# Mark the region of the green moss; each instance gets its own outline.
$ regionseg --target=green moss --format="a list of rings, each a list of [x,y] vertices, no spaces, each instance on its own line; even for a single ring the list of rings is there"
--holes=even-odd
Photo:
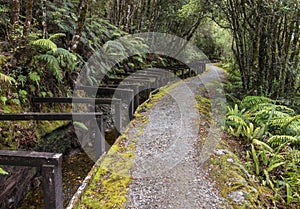
[[[81,198],[80,202],[76,208],[99,208],[103,209],[118,208],[124,208],[126,203],[126,198],[128,191],[129,184],[131,180],[130,174],[129,172],[133,165],[133,161],[134,155],[133,150],[135,149],[135,145],[131,143],[126,147],[124,142],[128,140],[126,134],[120,136],[116,143],[112,146],[107,155],[99,165],[98,169],[89,186],[85,193]]]
[[[52,132],[60,127],[67,125],[70,122],[66,121],[38,121],[37,124],[36,130],[36,134],[38,138],[39,139],[48,134]]]
[[[272,194],[269,190],[258,184],[258,180],[253,177],[248,173],[243,164],[239,159],[231,150],[225,138],[220,140],[220,142],[217,148],[221,150],[225,150],[229,153],[218,156],[214,155],[204,164],[205,170],[210,170],[210,176],[214,181],[216,187],[220,193],[224,198],[228,200],[228,204],[225,208],[245,209],[252,208],[268,208],[268,200]],[[208,125],[211,121],[211,103],[209,99],[201,96],[205,92],[205,88],[200,89],[200,94],[195,97],[197,101],[197,107],[202,118],[201,120],[207,122]],[[230,196],[233,192],[238,192],[236,191],[243,192],[245,200],[243,203],[237,203],[232,200]],[[205,142],[207,135],[207,127],[204,125],[200,125],[201,137],[199,140],[200,146]]]
[[[206,116],[206,118],[210,118],[211,116],[211,103],[209,99],[201,96],[200,95],[196,95],[198,96],[195,96],[195,98],[197,102],[196,106],[200,114]]]
[[[217,148],[228,151],[228,153],[220,156],[213,155],[206,163],[206,166],[211,169],[210,175],[215,182],[216,182],[216,186],[220,192],[222,196],[228,200],[230,208],[237,208],[241,209],[252,208],[268,208],[269,204],[268,200],[272,196],[272,192],[258,183],[257,184],[258,180],[248,173],[239,159],[234,153],[230,151],[230,147],[225,140],[221,140],[221,142]],[[242,192],[245,199],[244,202],[239,203],[235,202],[231,199],[230,194],[237,191]]]

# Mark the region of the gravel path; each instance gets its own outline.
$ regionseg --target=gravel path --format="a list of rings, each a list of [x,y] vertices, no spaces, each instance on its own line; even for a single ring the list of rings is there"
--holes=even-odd
[[[184,209],[225,208],[221,205],[224,201],[213,187],[213,183],[209,178],[207,173],[202,166],[204,160],[199,147],[199,123],[203,122],[196,107],[196,103],[195,96],[203,86],[203,82],[210,81],[215,79],[213,72],[208,72],[199,77],[192,78],[182,82],[163,97],[148,111],[143,113],[147,116],[148,121],[143,128],[142,133],[136,145],[135,156],[135,165],[132,172],[132,176],[133,180],[130,186],[127,205],[126,209],[144,209],[161,208]],[[130,137],[130,130],[127,135]]]

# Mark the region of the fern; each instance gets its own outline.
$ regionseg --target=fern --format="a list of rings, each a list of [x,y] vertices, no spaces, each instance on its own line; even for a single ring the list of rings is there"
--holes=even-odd
[[[62,37],[63,37],[67,36],[63,33],[58,33],[50,35],[48,39],[52,41],[56,39]]]
[[[38,72],[30,72],[29,75],[30,80],[31,80],[37,84],[37,86],[39,86],[40,78],[40,76],[36,73]]]
[[[275,147],[285,143],[290,144],[292,146],[299,146],[300,144],[300,136],[281,135],[275,135],[273,136],[268,139],[268,143],[272,146]]]
[[[272,148],[267,144],[263,142],[256,139],[255,138],[252,142],[253,144],[259,146],[263,149],[268,151],[269,153],[273,153],[274,151],[274,149]]]
[[[27,78],[27,77],[23,75],[19,75],[17,80],[19,81],[17,82],[20,82],[22,87],[24,87],[25,82],[26,84]]]
[[[51,50],[51,51],[55,53],[57,49],[57,45],[49,39],[40,39],[30,42],[30,44],[36,46],[34,47],[39,47],[45,49],[47,51]]]
[[[260,171],[260,167],[259,160],[257,154],[257,153],[254,146],[252,144],[251,146],[251,150],[254,163],[255,171],[256,175],[259,175]]]
[[[0,81],[5,83],[14,84],[16,83],[15,79],[11,77],[4,74],[0,73]]]
[[[275,103],[275,101],[266,97],[258,96],[248,96],[246,97],[242,100],[241,105],[243,108],[247,108],[251,107],[264,103]]]
[[[61,82],[63,77],[59,62],[57,58],[52,55],[48,54],[43,54],[41,55],[35,56],[35,59],[42,61],[52,70],[52,73],[59,82]]]
[[[118,56],[127,57],[127,55],[126,51],[124,47],[120,42],[116,41],[109,41],[104,45],[103,49],[106,54],[110,56]]]
[[[0,166],[0,175],[8,175],[9,173],[2,168]]]

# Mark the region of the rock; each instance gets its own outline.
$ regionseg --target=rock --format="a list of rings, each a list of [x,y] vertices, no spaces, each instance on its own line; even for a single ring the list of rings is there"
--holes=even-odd
[[[227,162],[232,163],[235,161],[231,158],[229,158],[228,157]]]
[[[218,155],[219,156],[224,155],[229,153],[229,151],[227,150],[216,149],[214,152],[214,154]]]
[[[241,191],[234,191],[230,193],[229,193],[228,197],[230,198],[235,202],[240,205],[241,205],[245,202],[244,193]]]

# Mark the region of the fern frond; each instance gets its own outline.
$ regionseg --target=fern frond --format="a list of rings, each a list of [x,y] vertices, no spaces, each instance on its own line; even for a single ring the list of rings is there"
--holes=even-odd
[[[300,115],[296,115],[298,116],[293,116],[277,117],[272,119],[270,123],[271,126],[276,130],[283,135],[285,134],[288,135],[300,135]]]
[[[77,58],[76,56],[69,51],[63,48],[57,48],[56,54],[63,57],[67,59],[67,61],[71,63],[71,62],[75,62]]]
[[[110,41],[106,42],[106,43],[103,48],[104,52],[105,52],[109,55],[114,56],[122,56],[126,57],[127,55],[126,51],[124,47],[120,42],[114,41]]]
[[[293,122],[289,124],[286,128],[286,133],[290,135],[300,135],[300,122],[298,121],[293,121]]]
[[[37,84],[37,86],[39,86],[40,78],[40,76],[36,73],[38,72],[30,72],[29,75],[30,80],[31,80]]]
[[[300,136],[281,135],[275,135],[271,137],[270,137],[267,142],[273,147],[281,145],[286,143],[291,145],[294,146],[300,145]]]
[[[63,76],[63,72],[61,70],[58,59],[52,55],[48,54],[43,54],[41,55],[35,56],[35,59],[42,61],[46,63],[47,67],[51,69],[53,74],[58,81],[60,82],[62,80]]]
[[[275,103],[275,101],[269,98],[261,96],[248,96],[244,98],[241,103],[242,107],[247,108],[252,107],[259,104],[266,103]]]
[[[67,36],[63,33],[58,33],[50,35],[48,39],[52,41],[56,39],[62,37],[63,37]]]
[[[27,77],[23,75],[19,75],[17,79],[19,83],[20,81],[21,83],[22,88],[23,87],[27,80]]]
[[[259,146],[264,149],[271,153],[273,153],[274,150],[267,144],[259,140],[255,139],[253,139],[252,143],[255,145]]]
[[[35,59],[41,61],[45,62],[49,67],[54,68],[59,68],[59,64],[57,58],[52,55],[48,54],[43,54],[35,56]]]
[[[288,151],[288,155],[287,158],[290,159],[290,160],[295,162],[299,164],[300,167],[300,150],[296,149],[291,150],[289,153]]]
[[[268,120],[271,121],[272,121],[272,118],[279,118],[290,117],[290,115],[289,114],[284,112],[278,111],[272,108],[272,106],[268,107],[266,107],[266,108],[254,113],[253,112],[252,120],[253,120],[258,124],[262,125],[266,123]],[[273,115],[272,116],[272,117],[269,116]]]
[[[50,50],[55,53],[57,49],[57,45],[49,39],[40,39],[30,42],[30,44],[36,46],[36,47],[40,47],[48,51]]]
[[[15,79],[2,73],[0,73],[0,81],[2,82],[11,84],[16,83]]]

